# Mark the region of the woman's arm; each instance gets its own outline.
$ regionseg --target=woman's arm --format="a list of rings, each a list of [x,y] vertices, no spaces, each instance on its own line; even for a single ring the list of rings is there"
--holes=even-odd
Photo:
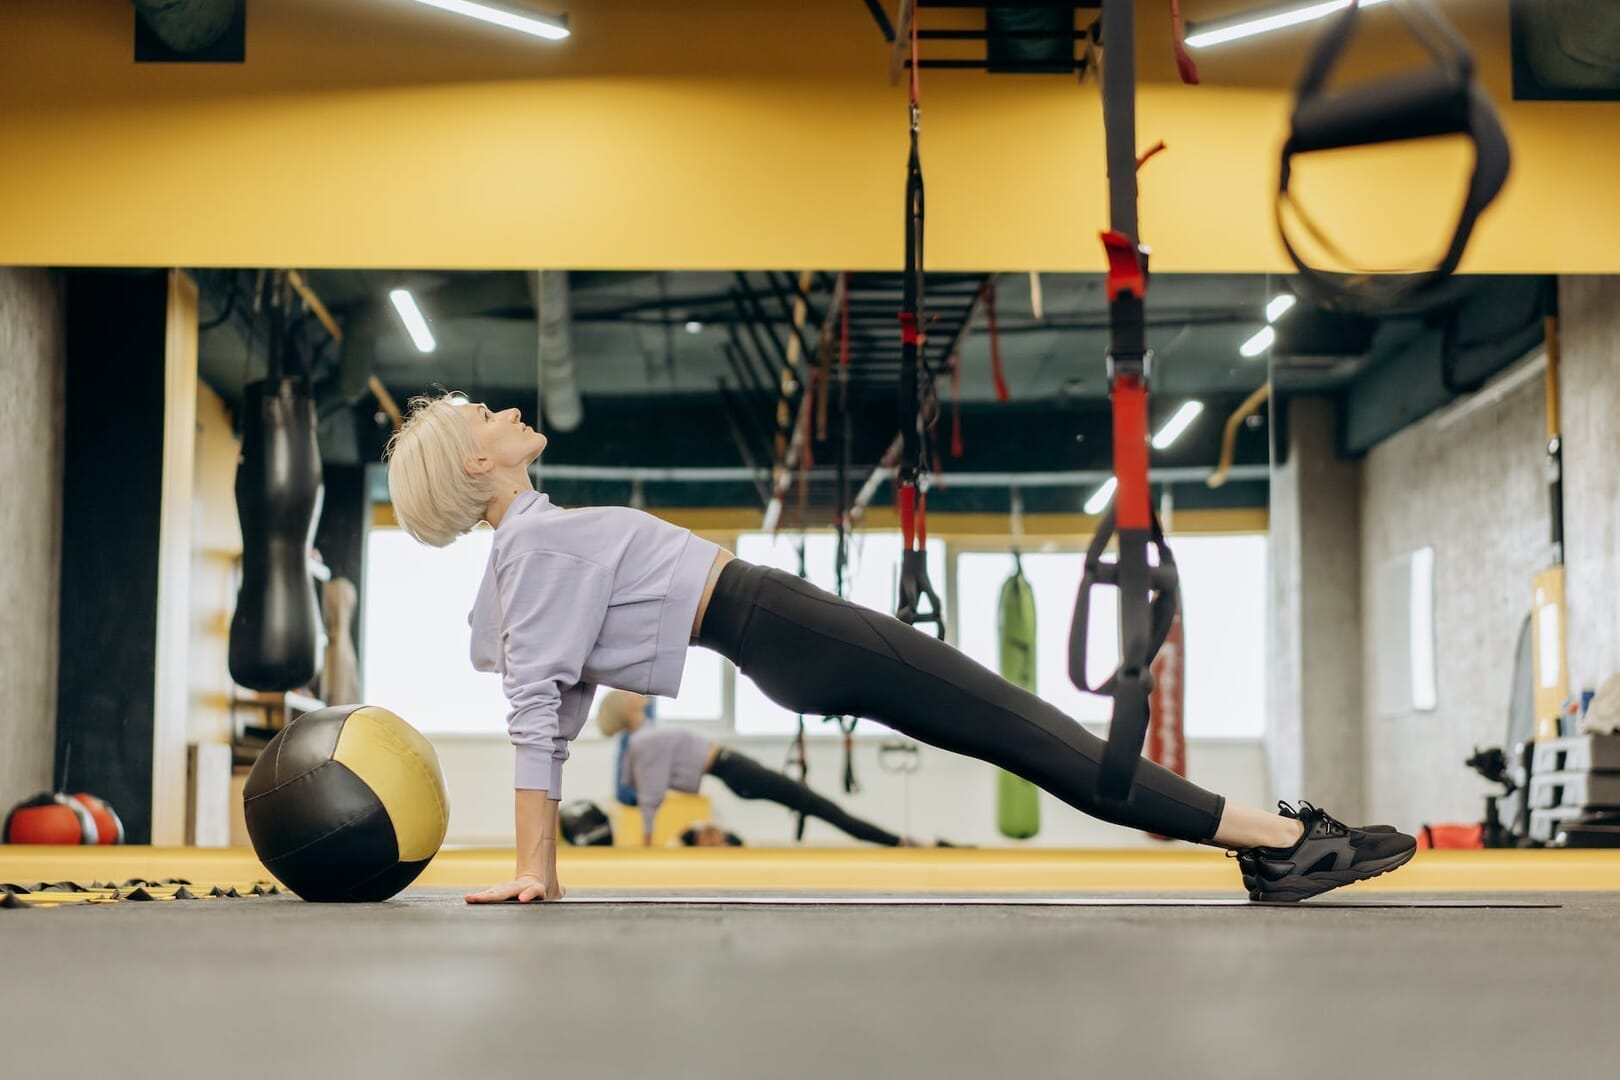
[[[556,871],[556,848],[558,829],[558,802],[550,800],[545,790],[520,789],[515,792],[516,858],[516,874],[514,880],[465,896],[468,903],[485,903],[502,902],[514,899],[526,903],[538,900],[558,900],[564,895]]]

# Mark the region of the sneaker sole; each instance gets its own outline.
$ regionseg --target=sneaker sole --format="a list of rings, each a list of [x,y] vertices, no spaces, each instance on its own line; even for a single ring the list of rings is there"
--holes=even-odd
[[[1378,863],[1368,864],[1358,869],[1325,872],[1309,877],[1308,884],[1300,886],[1287,886],[1266,890],[1250,888],[1249,899],[1254,902],[1267,903],[1294,903],[1355,882],[1371,879],[1399,868],[1409,861],[1416,854],[1416,847]]]

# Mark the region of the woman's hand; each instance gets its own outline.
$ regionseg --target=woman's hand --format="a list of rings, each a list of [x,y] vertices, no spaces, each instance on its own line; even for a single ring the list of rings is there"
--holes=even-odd
[[[466,895],[466,902],[472,904],[498,903],[516,900],[521,903],[562,900],[566,895],[566,890],[554,878],[548,883],[533,875],[522,875],[512,881],[490,887],[484,890]]]

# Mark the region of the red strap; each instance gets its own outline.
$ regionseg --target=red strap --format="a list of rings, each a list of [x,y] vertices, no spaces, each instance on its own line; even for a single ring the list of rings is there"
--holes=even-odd
[[[917,495],[916,534],[916,545],[914,550],[925,551],[927,544],[926,511],[926,494],[919,491]]]
[[[1198,70],[1185,45],[1185,25],[1180,9],[1179,0],[1170,0],[1173,46],[1179,75],[1183,83],[1196,86],[1200,81]]]
[[[900,312],[899,317],[902,328],[902,340],[903,344],[920,345],[924,337],[919,333],[917,319],[914,313],[908,312]]]
[[[840,317],[840,368],[847,368],[850,356],[849,303],[848,290],[848,273],[843,274],[843,288],[841,294]]]
[[[1167,148],[1165,143],[1161,140],[1152,147],[1138,157],[1136,165],[1137,172],[1153,157]]]
[[[1112,302],[1124,293],[1129,293],[1139,299],[1145,298],[1146,288],[1146,278],[1142,268],[1138,252],[1128,237],[1118,232],[1106,231],[1101,234],[1109,265],[1106,286],[1107,299]]]
[[[955,458],[963,457],[964,445],[961,422],[960,399],[960,381],[961,361],[959,354],[953,357],[952,368],[952,422],[951,455]]]
[[[989,344],[992,363],[992,372],[997,402],[1009,402],[1010,397],[1005,379],[999,343],[999,335],[995,296],[994,280],[990,279],[985,286],[985,299],[988,322]]]
[[[916,526],[916,488],[909,484],[902,484],[899,489],[899,507],[904,550],[913,550]]]
[[[920,105],[920,99],[917,14],[914,8],[912,15],[910,29],[910,70],[909,91],[910,101],[913,106]]]
[[[1140,377],[1122,376],[1115,379],[1111,393],[1113,408],[1114,434],[1113,456],[1117,485],[1115,496],[1116,520],[1120,529],[1149,529],[1152,525],[1151,501],[1148,480],[1147,385]]]

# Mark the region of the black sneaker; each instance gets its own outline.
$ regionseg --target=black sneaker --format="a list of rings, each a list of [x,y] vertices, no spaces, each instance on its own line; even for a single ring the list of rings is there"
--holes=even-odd
[[[1388,826],[1351,827],[1343,824],[1309,803],[1301,802],[1298,810],[1286,803],[1278,803],[1281,815],[1299,820],[1304,826],[1304,836],[1291,848],[1251,848],[1235,853],[1250,900],[1270,902],[1296,902],[1340,886],[1381,875],[1406,863],[1416,851],[1416,840]]]
[[[1257,868],[1258,860],[1254,852],[1258,849],[1227,850],[1227,856],[1234,858],[1239,862],[1240,873],[1245,890],[1252,894],[1257,890],[1259,883]],[[1399,832],[1395,827],[1385,824],[1350,826],[1355,831],[1377,834],[1387,834]],[[1297,813],[1286,802],[1278,802],[1279,810],[1285,811],[1282,816],[1297,817]]]

